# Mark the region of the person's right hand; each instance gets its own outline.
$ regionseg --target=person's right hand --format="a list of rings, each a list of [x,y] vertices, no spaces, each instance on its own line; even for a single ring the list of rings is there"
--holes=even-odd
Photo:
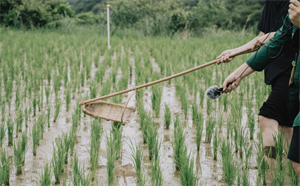
[[[218,66],[220,63],[227,63],[233,60],[235,58],[233,57],[229,57],[231,53],[232,55],[233,51],[234,50],[227,50],[223,52],[216,58],[217,60],[217,61]]]
[[[231,91],[236,89],[239,85],[241,81],[241,77],[240,77],[237,75],[233,73],[229,75],[225,80],[222,86],[223,86],[223,88],[224,92],[222,93],[227,93],[231,92]],[[227,86],[229,83],[233,83],[232,84],[227,87]]]

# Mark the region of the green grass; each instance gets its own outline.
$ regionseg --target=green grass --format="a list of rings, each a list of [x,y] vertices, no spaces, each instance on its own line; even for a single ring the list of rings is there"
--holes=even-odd
[[[169,128],[171,121],[171,112],[169,107],[166,103],[165,105],[164,115],[165,121],[164,125],[165,123],[165,128],[168,129],[169,129]]]
[[[3,142],[5,135],[5,128],[4,130],[5,124],[4,123],[0,123],[0,147],[2,147]]]
[[[178,124],[176,125],[179,125],[174,128],[174,137],[172,145],[173,145],[173,155],[176,171],[179,171],[181,167],[180,156],[183,150],[185,143],[185,138],[186,134],[183,130],[183,127]]]
[[[154,111],[156,117],[160,116],[159,115],[160,110],[160,106],[162,95],[162,86],[159,84],[155,85],[154,85],[150,88],[152,88],[152,95],[151,99],[152,103],[152,107]]]
[[[196,132],[197,130],[196,138],[197,150],[199,153],[201,141],[202,140],[203,128],[203,121],[199,119],[198,118],[196,125]]]
[[[65,92],[66,100],[66,110],[69,111],[69,109],[71,101],[71,88],[72,87],[68,86],[66,88],[66,94]]]
[[[275,143],[274,148],[275,146],[276,156],[277,164],[281,169],[283,168],[283,164],[284,152],[283,153],[284,147],[283,136],[281,132],[279,130],[277,136],[273,136],[273,139]]]
[[[27,134],[25,130],[22,134],[21,145],[22,143],[21,147],[22,145],[22,164],[24,167],[25,161],[26,150],[27,142]]]
[[[91,145],[89,153],[90,153],[90,157],[92,173],[92,181],[94,181],[95,173],[96,169],[97,169],[99,154],[100,144],[100,140],[101,134],[103,130],[100,119],[96,119],[92,122],[91,129],[91,138],[90,145]]]
[[[194,170],[194,160],[192,157],[192,153],[187,154],[187,147],[185,146],[180,157],[181,168],[180,169],[180,182],[182,186],[197,186],[198,184],[198,179],[197,175]]]
[[[263,185],[266,185],[266,178],[267,164],[264,157],[264,148],[262,142],[258,142],[260,143],[256,143],[257,152],[257,156],[256,161],[258,168],[258,173],[259,177],[263,178],[262,179]]]
[[[145,177],[143,173],[142,163],[143,153],[143,152],[141,144],[136,144],[135,147],[130,139],[130,143],[129,146],[131,150],[131,152],[129,158],[133,163],[137,176],[137,180],[136,181],[137,185],[142,186],[144,186],[146,182]]]
[[[17,171],[16,170],[16,175],[18,175],[22,174],[22,168],[23,154],[22,147],[22,143],[20,140],[14,144],[14,160]]]
[[[111,134],[108,136],[107,134],[106,140],[106,144],[107,160],[106,166],[108,175],[108,184],[109,186],[113,185],[114,177],[113,168],[114,170],[114,164],[116,160],[116,155],[114,147],[114,142],[113,135]]]
[[[8,157],[7,152],[5,148],[2,148],[1,153],[1,166],[4,180],[3,178],[3,184],[5,185],[9,185],[10,175],[10,171],[11,171],[10,167],[10,163]]]
[[[213,159],[216,160],[217,160],[217,156],[218,146],[218,132],[219,131],[215,130],[213,140]]]
[[[36,123],[35,122],[32,128],[32,137],[33,151],[33,155],[36,156],[36,152],[37,148],[39,141],[38,143],[39,139],[39,132],[38,127]]]
[[[210,143],[212,138],[212,134],[213,134],[216,123],[215,119],[214,117],[210,117],[208,121],[207,123],[206,121],[206,134],[205,143]]]
[[[57,147],[56,149],[54,143],[53,144],[53,153],[52,160],[51,162],[55,179],[55,184],[59,184],[60,182],[61,173],[63,172],[63,164],[64,166],[63,157],[63,149],[61,149],[61,145],[58,143],[61,143],[61,139],[58,139],[57,143],[56,141]]]
[[[44,186],[50,186],[51,184],[51,167],[47,162],[43,169],[43,173],[42,171],[39,181],[39,185]]]
[[[55,103],[55,107],[54,118],[53,122],[56,122],[58,116],[60,111],[61,103],[61,99],[57,98],[56,97]]]
[[[232,157],[233,157],[233,154],[231,146],[229,141],[222,140],[220,152],[222,157],[222,164],[221,166],[223,174],[222,175],[224,181],[229,185],[233,185],[235,179],[237,174],[238,169],[237,164]]]
[[[13,144],[13,138],[14,124],[11,118],[10,117],[7,121],[7,126],[8,140],[8,146],[12,146]]]

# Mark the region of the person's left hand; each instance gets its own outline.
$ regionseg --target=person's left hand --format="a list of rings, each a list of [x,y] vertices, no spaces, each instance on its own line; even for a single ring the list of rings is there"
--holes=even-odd
[[[299,29],[300,27],[300,2],[297,0],[290,0],[289,11],[288,9],[289,17],[294,26],[298,27]]]

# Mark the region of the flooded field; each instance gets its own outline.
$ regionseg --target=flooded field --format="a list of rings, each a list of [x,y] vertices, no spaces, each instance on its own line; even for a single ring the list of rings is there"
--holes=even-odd
[[[137,100],[138,104],[137,110],[128,124],[120,125],[109,121],[96,119],[81,112],[79,102],[123,90],[169,76],[215,59],[217,55],[226,49],[237,46],[249,40],[253,35],[221,33],[213,33],[202,38],[124,38],[112,37],[111,49],[107,49],[107,42],[105,36],[99,36],[96,32],[71,34],[38,31],[26,32],[2,29],[6,36],[1,36],[0,49],[1,53],[0,72],[1,111],[0,115],[1,169],[0,183],[20,186],[39,185],[168,185],[258,185],[280,183],[291,185],[292,181],[289,176],[291,166],[286,159],[286,149],[279,154],[284,161],[280,162],[275,159],[267,166],[263,160],[263,154],[261,134],[257,116],[258,110],[268,94],[269,89],[262,80],[264,74],[258,73],[246,79],[235,92],[222,96],[216,100],[210,100],[204,94],[207,88],[214,85],[221,86],[225,77],[248,58],[250,54],[237,57],[233,62],[219,66],[213,65],[181,77],[139,90],[140,94],[139,101],[135,95],[129,100],[129,106],[135,107]],[[125,104],[132,92],[106,99],[106,101]],[[138,159],[137,152],[141,155]]]

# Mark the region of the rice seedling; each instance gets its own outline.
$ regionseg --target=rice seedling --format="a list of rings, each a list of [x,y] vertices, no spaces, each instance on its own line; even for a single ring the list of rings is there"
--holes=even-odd
[[[112,133],[109,137],[107,134],[106,143],[107,159],[106,168],[107,166],[108,180],[108,185],[111,186],[113,183],[113,171],[114,165],[116,158],[116,154],[114,150],[114,141]]]
[[[61,100],[58,98],[56,98],[55,109],[54,118],[53,122],[56,122],[58,116],[60,111],[61,104]]]
[[[5,121],[5,114],[6,104],[4,100],[3,99],[1,111],[2,115],[2,121]]]
[[[36,116],[36,106],[37,102],[36,104],[36,99],[34,95],[32,102],[33,106],[33,116]]]
[[[78,161],[78,157],[76,153],[75,153],[74,157],[73,166],[73,184],[76,185],[80,185],[80,178],[81,172],[80,167]]]
[[[51,109],[50,105],[48,105],[47,112],[47,120],[48,128],[50,128],[50,116],[51,112],[50,114]]]
[[[212,134],[213,134],[216,122],[214,117],[210,117],[207,123],[206,124],[206,134],[205,143],[209,143],[211,142]]]
[[[148,127],[147,134],[147,141],[149,152],[149,160],[152,160],[153,158],[154,153],[155,149],[155,144],[156,146],[155,142],[157,141],[158,134],[153,122],[152,122],[150,126]]]
[[[50,90],[50,86],[45,86],[45,91],[46,99],[47,105],[49,102]]]
[[[91,165],[92,173],[92,180],[94,180],[95,171],[97,168],[98,163],[99,151],[100,145],[99,147],[100,140],[100,136],[103,130],[99,119],[95,119],[92,124],[91,127],[91,141],[90,143],[91,145],[89,153],[90,153],[90,157],[92,166]]]
[[[43,114],[39,115],[39,116],[37,120],[37,125],[39,132],[39,138],[42,138],[43,139],[44,128],[45,126],[44,114]]]
[[[42,186],[50,186],[51,184],[51,166],[46,163],[46,165],[44,167],[39,180],[39,184]]]
[[[69,149],[70,155],[73,155],[75,142],[76,135],[73,128],[71,127],[69,134],[69,139],[68,137],[69,141]]]
[[[39,107],[39,110],[40,112],[43,107],[43,103],[44,97],[43,89],[42,87],[40,95],[39,104],[38,103]]]
[[[169,128],[171,121],[171,112],[169,107],[166,103],[165,105],[165,110],[164,112],[165,116],[164,114],[165,120],[165,128],[168,129],[169,129]]]
[[[234,182],[235,178],[237,174],[237,164],[233,159],[233,154],[231,148],[230,142],[228,141],[223,140],[221,144],[221,147],[220,151],[222,158],[222,164],[221,168],[222,168],[223,175],[222,175],[224,180],[228,185],[232,185]]]
[[[160,106],[162,94],[162,86],[160,85],[155,85],[153,86],[152,87],[152,95],[151,99],[152,103],[152,107],[155,113],[156,117],[160,116],[159,115],[160,110]]]
[[[119,123],[114,122],[113,124],[112,131],[114,143],[114,148],[116,155],[116,159],[118,159],[122,156],[120,154],[122,146],[122,135],[123,129],[121,124]]]
[[[27,134],[25,130],[22,134],[22,142],[21,140],[22,146],[22,164],[24,167],[25,161],[26,148],[27,142]]]
[[[203,128],[203,123],[202,119],[198,119],[196,125],[196,129],[197,133],[196,138],[197,150],[199,153],[201,141],[202,140]]]
[[[276,138],[276,136],[273,136],[273,139],[275,143],[274,148],[275,146],[276,157],[278,166],[282,169],[283,166],[282,163],[284,155],[284,151],[283,153],[284,147],[283,136],[281,132],[279,130]]]
[[[2,147],[1,154],[1,166],[3,174],[3,179],[4,177],[3,181],[4,185],[9,185],[10,175],[10,163],[8,157],[7,152],[4,147],[3,149]]]
[[[182,186],[188,185],[190,186],[194,186],[198,185],[198,179],[197,175],[194,170],[194,158],[191,157],[191,153],[187,154],[187,146],[185,146],[183,151],[182,152],[180,159],[181,164],[180,173],[180,182]]]
[[[12,146],[13,144],[13,136],[14,126],[13,122],[11,118],[10,117],[7,121],[7,126],[8,140],[8,146]]]
[[[240,127],[239,138],[239,155],[242,160],[243,156],[243,150],[244,148],[242,147],[245,147],[246,143],[248,140],[246,136],[245,134],[244,136],[244,131],[245,131],[244,127]]]
[[[290,185],[299,185],[299,181],[300,181],[297,176],[297,174],[294,169],[291,161],[288,161],[287,164],[289,173],[290,181]]]
[[[29,115],[28,108],[26,108],[25,111],[25,119],[24,117],[25,121],[25,126],[27,130],[28,124],[28,120],[29,118],[28,113]]]
[[[277,186],[285,185],[285,179],[286,173],[285,175],[286,167],[288,165],[283,166],[282,164],[275,164],[275,167],[270,169],[272,170],[272,176],[271,185],[279,185]]]
[[[14,160],[16,168],[17,168],[16,175],[18,175],[22,174],[22,168],[21,170],[22,166],[23,157],[22,146],[22,142],[19,140],[16,145],[16,142],[14,145]]]
[[[246,145],[244,146],[245,156],[245,169],[248,169],[249,167],[249,160],[251,156],[252,150],[252,146],[253,148],[252,143],[249,147],[249,143],[246,147]]]
[[[250,114],[248,117],[248,126],[250,133],[250,140],[253,140],[254,131],[255,127],[255,121],[254,114]]]
[[[184,148],[185,140],[186,133],[184,133],[183,129],[178,123],[178,125],[175,129],[174,127],[174,140],[172,144],[173,146],[173,156],[176,169],[176,171],[179,171],[180,169],[181,164],[180,159],[181,161],[180,157],[183,149]]]
[[[266,185],[266,174],[267,166],[264,155],[265,154],[264,152],[264,148],[262,142],[258,142],[260,143],[254,143],[256,144],[257,152],[257,158],[256,160],[258,168],[258,173],[259,177],[262,177],[263,185]]]
[[[129,158],[133,163],[137,176],[137,180],[136,183],[140,186],[144,186],[146,181],[143,172],[142,165],[142,161],[143,153],[141,144],[136,144],[135,147],[130,139],[130,143],[129,146],[131,150],[130,156]]]
[[[66,110],[69,111],[69,107],[71,102],[71,87],[69,86],[67,86],[66,91]]]
[[[198,107],[196,102],[195,101],[192,105],[192,119],[194,124],[197,122],[198,118],[198,112],[199,114],[198,109]]]
[[[248,169],[243,169],[242,180],[242,185],[245,186],[249,186],[250,185],[249,180],[249,178],[248,180],[249,176],[247,170]]]
[[[157,157],[153,159],[151,163],[151,182],[153,186],[162,186],[163,184],[163,176],[161,168],[159,164],[160,161],[158,157]]]
[[[207,99],[207,104],[206,105],[207,111],[207,115],[210,115],[212,111],[212,100],[211,99]],[[225,95],[225,97],[226,97],[226,96]]]
[[[70,139],[69,141],[70,136],[66,134],[63,134],[62,136],[64,151],[63,156],[64,154],[63,160],[64,158],[64,163],[67,164],[68,164],[68,157],[70,146]]]
[[[5,138],[5,131],[4,126],[5,124],[4,123],[0,123],[0,148],[2,147],[4,136]]]
[[[213,159],[216,160],[217,160],[217,156],[218,142],[218,132],[216,129],[214,134],[213,141]]]
[[[19,108],[17,115],[16,122],[16,137],[18,137],[18,133],[23,131],[22,130],[23,116],[22,112]]]
[[[235,152],[236,154],[239,150],[239,147],[238,149],[239,146],[238,147],[239,144],[238,140],[240,135],[238,132],[238,128],[237,124],[235,124],[233,125],[234,135],[234,140],[235,148]]]
[[[52,162],[53,171],[55,179],[55,184],[59,184],[60,182],[60,178],[61,174],[63,171],[63,164],[64,164],[62,160],[62,150],[59,146],[59,144],[56,150],[55,146],[53,142],[53,154],[51,164]],[[60,138],[59,141],[61,141]]]
[[[36,151],[39,139],[39,133],[37,128],[37,124],[35,122],[32,128],[32,136],[33,150],[33,155],[36,156]]]

